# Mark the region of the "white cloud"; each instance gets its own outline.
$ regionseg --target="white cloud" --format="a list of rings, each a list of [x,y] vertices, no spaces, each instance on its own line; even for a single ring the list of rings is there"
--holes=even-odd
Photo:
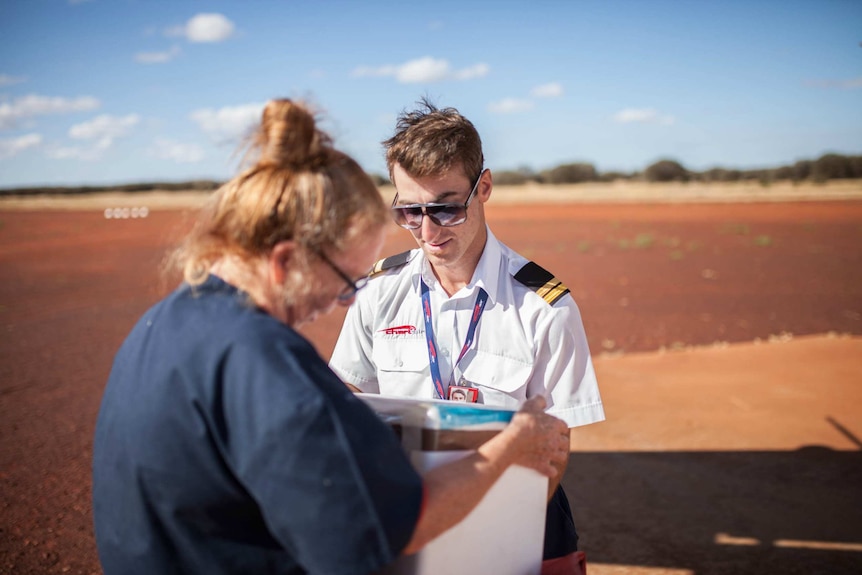
[[[356,77],[393,77],[400,83],[432,83],[450,79],[459,80],[469,80],[487,75],[490,69],[487,64],[481,63],[458,70],[453,70],[447,60],[430,57],[423,57],[398,65],[387,65],[376,67],[361,66],[352,71],[351,76]]]
[[[536,86],[530,90],[529,94],[530,98],[519,98],[509,97],[489,103],[488,109],[491,113],[500,114],[514,114],[529,111],[535,107],[534,99],[560,97],[563,93],[563,87],[558,83],[555,82]]]
[[[493,113],[502,114],[509,114],[527,111],[533,108],[533,102],[529,100],[513,98],[503,98],[505,99],[495,102],[491,102],[488,107],[488,110]]]
[[[175,58],[181,53],[181,49],[177,46],[173,46],[169,50],[161,52],[140,52],[135,55],[135,60],[140,63],[145,64],[157,64],[169,62]]]
[[[46,153],[52,159],[68,160],[73,159],[88,161],[95,161],[101,157],[101,151],[94,148],[68,147],[57,147],[49,149]]]
[[[160,159],[172,160],[178,163],[195,163],[199,162],[205,158],[205,153],[202,147],[195,144],[190,144],[177,142],[167,139],[157,139],[154,144],[150,149],[150,155]]]
[[[194,16],[182,26],[174,26],[165,30],[165,35],[171,37],[185,37],[189,42],[198,43],[212,43],[225,41],[234,35],[236,25],[223,15],[218,13],[201,13]]]
[[[5,158],[14,156],[18,153],[26,149],[37,146],[42,143],[42,138],[41,134],[35,133],[31,133],[16,138],[6,139],[0,139],[0,158]]]
[[[401,83],[427,83],[436,82],[445,79],[450,72],[450,68],[449,63],[445,60],[436,59],[429,57],[419,59],[410,61],[400,66],[395,75],[397,80]]]
[[[186,25],[175,25],[177,26],[172,26],[164,30],[164,35],[167,37],[186,38]]]
[[[855,78],[844,80],[812,80],[806,81],[806,85],[828,89],[841,89],[846,90],[862,88],[862,77]]]
[[[90,121],[74,125],[69,130],[68,134],[70,138],[91,142],[89,146],[79,147],[66,147],[54,148],[48,151],[49,156],[56,159],[77,159],[90,161],[97,160],[112,146],[115,139],[120,138],[128,134],[132,127],[138,124],[140,119],[136,113],[121,117],[117,117],[109,115],[100,115]]]
[[[398,68],[396,66],[388,65],[375,68],[366,66],[361,66],[356,68],[351,72],[351,76],[356,77],[375,77],[396,76]]]
[[[139,123],[140,118],[136,113],[121,117],[117,117],[105,114],[98,116],[90,121],[74,125],[69,129],[69,136],[74,139],[91,140],[103,141],[106,138],[110,140],[126,135],[130,129]]]
[[[473,66],[457,71],[453,74],[453,78],[460,80],[468,80],[485,76],[489,73],[490,69],[488,65],[483,63],[480,63]]]
[[[25,77],[18,77],[12,76],[5,74],[0,74],[0,86],[6,86],[18,84],[26,81],[28,79]]]
[[[31,94],[17,99],[10,103],[0,103],[0,130],[14,128],[20,119],[41,115],[70,113],[95,109],[102,105],[98,99],[91,97],[82,97],[71,99],[59,97],[50,97]]]
[[[551,83],[545,84],[534,87],[530,92],[530,96],[537,98],[553,98],[562,96],[564,92],[563,88],[559,83],[553,82]]]
[[[670,125],[675,122],[675,118],[670,115],[662,115],[657,110],[650,108],[634,109],[636,108],[626,108],[616,113],[613,117],[614,121],[621,124],[634,123],[650,123],[655,124]]]
[[[91,162],[101,159],[103,153],[113,145],[115,139],[125,136],[141,120],[136,113],[120,117],[104,114],[94,118],[88,122],[82,122],[69,128],[69,137],[78,140],[84,140],[90,144],[85,146],[72,146],[51,148],[47,152],[48,156],[57,160],[81,160]]]
[[[200,128],[205,133],[218,143],[224,143],[237,140],[247,134],[249,130],[259,122],[265,103],[251,103],[242,105],[217,109],[208,108],[196,110],[191,113],[190,117]]]

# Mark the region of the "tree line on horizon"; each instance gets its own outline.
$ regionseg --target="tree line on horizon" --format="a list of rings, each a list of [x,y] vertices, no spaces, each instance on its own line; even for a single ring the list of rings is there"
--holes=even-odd
[[[828,153],[815,160],[801,160],[789,165],[772,168],[751,169],[747,170],[717,167],[702,171],[689,170],[674,159],[661,159],[651,164],[641,171],[625,172],[615,171],[599,172],[593,164],[584,162],[567,163],[536,172],[527,167],[511,170],[494,171],[494,183],[498,185],[522,185],[530,183],[547,184],[571,184],[597,182],[630,181],[663,182],[701,182],[714,183],[749,181],[757,181],[764,185],[780,181],[824,183],[830,180],[843,179],[862,179],[862,157]],[[96,186],[46,186],[0,189],[0,195],[25,195],[84,194],[111,191],[131,193],[157,190],[166,191],[211,191],[219,188],[224,182],[216,180],[195,180],[179,182],[150,182]],[[378,186],[392,185],[387,176],[371,172],[370,176]]]
[[[537,172],[527,169],[494,171],[494,183],[501,185],[521,185],[529,183],[552,184],[570,184],[594,182],[611,182],[621,180],[656,182],[724,182],[757,181],[764,185],[779,181],[824,183],[836,179],[862,179],[862,156],[851,156],[829,153],[815,160],[801,160],[789,165],[772,168],[748,169],[736,169],[717,167],[702,171],[690,170],[674,159],[661,159],[651,164],[641,171],[627,172],[612,171],[599,172],[592,163],[568,163]]]

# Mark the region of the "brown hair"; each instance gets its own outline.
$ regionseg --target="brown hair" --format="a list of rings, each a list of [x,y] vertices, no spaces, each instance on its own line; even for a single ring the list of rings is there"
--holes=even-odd
[[[330,137],[316,126],[315,117],[306,105],[285,98],[267,102],[259,126],[253,134],[245,158],[254,164],[233,178],[216,191],[200,214],[193,230],[171,259],[173,264],[182,269],[185,280],[194,286],[204,281],[212,264],[226,255],[247,263],[252,259],[268,253],[279,241],[292,240],[314,255],[327,249],[341,251],[352,237],[380,226],[389,221],[388,211],[374,183],[354,160],[334,148]]]
[[[481,139],[474,125],[454,108],[439,109],[423,97],[418,103],[417,109],[410,111],[402,111],[397,120],[395,134],[383,142],[386,152],[386,158],[391,180],[394,165],[398,164],[409,174],[414,177],[423,177],[441,174],[457,166],[461,167],[465,175],[471,182],[478,178],[483,168],[484,161]]]

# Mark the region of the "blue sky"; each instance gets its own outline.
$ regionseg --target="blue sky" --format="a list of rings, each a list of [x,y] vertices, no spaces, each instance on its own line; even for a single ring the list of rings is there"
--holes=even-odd
[[[857,0],[497,1],[407,1],[0,0],[0,187],[99,184],[229,177],[236,170],[238,137],[254,122],[267,98],[288,97],[309,99],[325,113],[325,129],[370,172],[385,173],[380,142],[391,134],[396,115],[426,95],[439,105],[456,107],[476,124],[484,141],[487,166],[496,171],[527,166],[538,170],[573,161],[591,162],[601,171],[642,169],[657,159],[672,158],[697,171],[716,166],[748,168],[784,165],[826,153],[862,154],[862,3]]]

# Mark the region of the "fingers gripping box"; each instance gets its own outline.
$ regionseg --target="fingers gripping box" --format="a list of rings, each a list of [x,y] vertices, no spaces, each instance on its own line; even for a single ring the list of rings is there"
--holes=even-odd
[[[548,484],[548,479],[532,469],[512,465],[500,478],[471,513],[457,525],[433,541],[417,554],[400,558],[383,573],[389,575],[452,575],[486,573],[501,575],[539,575],[541,567]],[[435,400],[425,400],[368,394],[356,394],[399,434],[403,446],[417,470],[421,473],[466,456],[505,427],[516,412],[483,405]]]

